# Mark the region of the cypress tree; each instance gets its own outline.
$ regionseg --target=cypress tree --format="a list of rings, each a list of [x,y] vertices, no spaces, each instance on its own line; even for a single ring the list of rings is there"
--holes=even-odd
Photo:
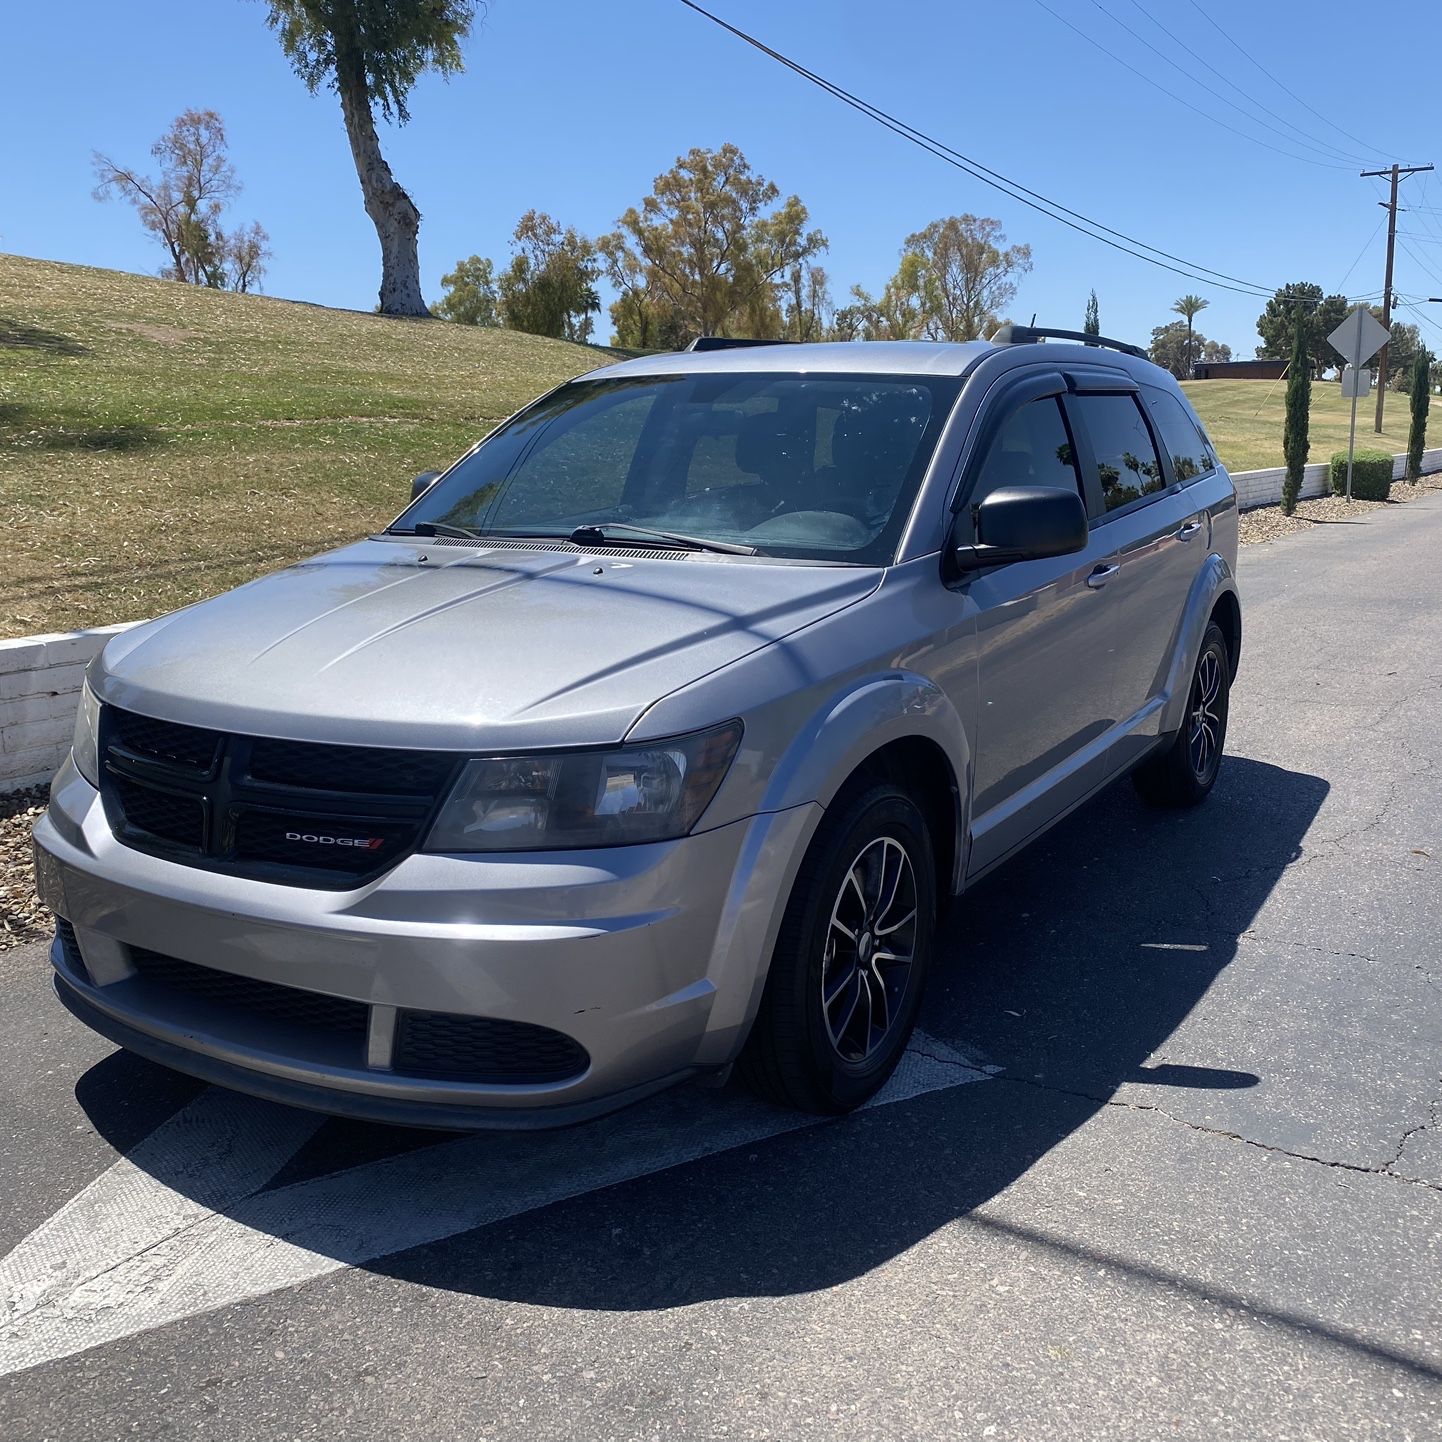
[[[1086,335],[1100,335],[1099,309],[1097,296],[1094,288],[1090,293],[1086,309],[1083,330]]]
[[[1430,374],[1432,358],[1423,346],[1415,357],[1411,389],[1411,421],[1407,453],[1406,476],[1409,482],[1415,484],[1420,476],[1430,401]]]
[[[1285,406],[1284,449],[1286,472],[1283,489],[1283,509],[1286,516],[1293,513],[1298,500],[1309,449],[1308,435],[1311,382],[1309,355],[1309,325],[1306,313],[1300,311],[1293,339]]]

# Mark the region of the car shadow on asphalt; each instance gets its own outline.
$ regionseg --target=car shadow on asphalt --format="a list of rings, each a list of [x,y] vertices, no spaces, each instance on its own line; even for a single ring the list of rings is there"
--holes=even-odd
[[[1125,786],[1114,787],[972,891],[948,918],[921,1025],[928,1036],[996,1068],[989,1080],[945,1087],[896,1103],[762,1139],[528,1210],[418,1247],[362,1250],[340,1237],[331,1256],[378,1273],[463,1293],[550,1306],[606,1310],[674,1307],[720,1297],[793,1294],[845,1283],[889,1261],[942,1227],[981,1208],[1096,1114],[1126,1082],[1190,1088],[1244,1088],[1260,1080],[1227,1054],[1158,1061],[1155,1056],[1233,958],[1239,941],[1301,847],[1330,787],[1321,778],[1242,758],[1229,758],[1209,803],[1191,812],[1151,811]],[[485,1190],[526,1148],[547,1146],[543,1137],[513,1135],[477,1141],[328,1120],[268,1190],[421,1148],[466,1147],[455,1156]],[[75,1095],[98,1131],[124,1152],[200,1089],[161,1068],[117,1051],[79,1081]],[[650,1102],[660,1126],[695,1132],[727,1095],[690,1088]],[[605,1121],[573,1133],[558,1157],[575,1161],[613,1136]],[[179,1155],[148,1163],[160,1181],[184,1191],[195,1161]],[[305,1227],[306,1217],[286,1217],[283,1235]],[[325,1251],[327,1242],[307,1233],[304,1245]],[[236,1214],[253,1226],[256,1213],[240,1205]]]

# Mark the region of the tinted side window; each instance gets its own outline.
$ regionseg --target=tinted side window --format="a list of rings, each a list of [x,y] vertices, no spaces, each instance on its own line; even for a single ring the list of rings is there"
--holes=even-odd
[[[1091,441],[1106,511],[1113,511],[1136,502],[1145,496],[1166,489],[1165,477],[1149,430],[1136,398],[1128,395],[1081,395],[1074,399]]]
[[[997,488],[1021,486],[1046,486],[1079,489],[1079,474],[1070,436],[1057,398],[1047,397],[1022,404],[1003,421],[987,452],[970,499],[976,505]]]
[[[1149,389],[1147,393],[1148,405],[1162,444],[1171,457],[1175,480],[1184,483],[1215,470],[1216,463],[1206,439],[1184,405],[1173,395],[1164,391]]]

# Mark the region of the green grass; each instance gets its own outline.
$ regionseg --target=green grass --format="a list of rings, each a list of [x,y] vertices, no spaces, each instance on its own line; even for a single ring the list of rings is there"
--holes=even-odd
[[[1185,381],[1182,386],[1211,434],[1225,466],[1234,471],[1283,466],[1282,440],[1286,383],[1254,380]],[[1327,462],[1335,450],[1346,450],[1351,402],[1341,396],[1339,383],[1330,380],[1313,382],[1309,432],[1311,462]],[[1382,449],[1394,453],[1406,451],[1411,406],[1406,391],[1388,391],[1385,402],[1383,434],[1374,433],[1376,391],[1358,401],[1357,445]],[[1438,412],[1434,403],[1428,422]]]
[[[170,610],[382,525],[404,506],[413,474],[448,462],[499,420],[557,382],[611,360],[606,351],[510,332],[392,319],[265,298],[214,292],[140,276],[0,255],[0,524],[6,539],[0,575],[0,636],[132,620]]]
[[[0,636],[96,625],[160,614],[374,529],[403,508],[413,474],[447,463],[497,421],[552,385],[610,360],[609,352],[510,332],[386,318],[266,298],[213,292],[139,276],[0,255],[0,521],[6,544],[0,574]],[[1254,381],[1208,381],[1186,385],[1228,465],[1237,470],[1280,464],[1284,386]],[[1346,441],[1346,407],[1332,382],[1314,385],[1312,459],[1324,460]],[[1406,449],[1407,397],[1389,393],[1384,437],[1371,432],[1372,401],[1362,404],[1359,443]]]

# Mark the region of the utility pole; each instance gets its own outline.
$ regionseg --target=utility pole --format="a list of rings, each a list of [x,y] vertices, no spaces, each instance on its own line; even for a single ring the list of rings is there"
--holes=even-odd
[[[1390,199],[1386,206],[1389,213],[1383,303],[1382,326],[1390,328],[1398,190],[1400,177],[1433,170],[1433,165],[1403,167],[1394,163],[1389,170],[1377,170],[1360,173],[1362,177],[1390,177]],[[1382,432],[1385,394],[1387,381],[1389,344],[1384,344],[1378,356],[1377,398],[1374,430],[1378,435]]]

